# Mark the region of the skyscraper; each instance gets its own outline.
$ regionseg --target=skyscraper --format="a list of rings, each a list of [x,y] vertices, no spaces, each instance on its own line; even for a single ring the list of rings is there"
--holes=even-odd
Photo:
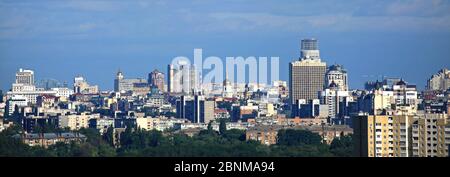
[[[173,93],[175,91],[174,87],[175,81],[175,71],[176,73],[174,66],[175,65],[169,64],[168,67],[168,72],[167,70],[168,76],[168,91],[169,93]]]
[[[157,87],[160,91],[164,91],[164,73],[161,72],[157,70],[155,70],[151,72],[148,77],[148,84],[149,84],[154,87]]]
[[[299,60],[290,63],[289,68],[289,81],[290,103],[295,104],[297,100],[302,99],[309,100],[318,99],[318,92],[324,90],[324,81],[326,69],[326,63],[321,61],[320,57],[320,53],[318,47],[318,41],[315,39],[305,39],[301,41],[301,56]]]
[[[197,93],[199,90],[199,85],[201,85],[201,82],[199,77],[199,73],[195,65],[192,65],[185,61],[180,61],[177,63],[168,65],[168,91],[171,93],[181,93],[188,94]]]

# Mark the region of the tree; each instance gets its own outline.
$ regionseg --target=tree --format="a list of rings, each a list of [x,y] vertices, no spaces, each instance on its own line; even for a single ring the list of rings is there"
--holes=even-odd
[[[291,146],[308,145],[318,145],[322,144],[322,139],[320,135],[307,130],[301,130],[287,129],[283,129],[278,131],[278,144],[281,145]]]
[[[219,128],[219,132],[220,134],[224,134],[227,129],[226,124],[226,119],[220,119]]]
[[[226,131],[224,131],[226,132],[222,134],[223,137],[228,140],[234,140],[245,141],[246,139],[245,135],[245,131],[236,129],[231,129]]]
[[[103,138],[109,145],[114,146],[114,128],[112,127],[108,127],[107,131],[104,133]]]
[[[332,142],[330,146],[330,152],[339,157],[349,157],[353,156],[354,144],[353,145],[352,135],[347,135],[345,136],[341,135],[340,138],[335,138]]]

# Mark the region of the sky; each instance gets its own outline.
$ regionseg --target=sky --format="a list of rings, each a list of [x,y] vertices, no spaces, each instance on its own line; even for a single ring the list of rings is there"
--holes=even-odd
[[[192,58],[194,48],[203,48],[203,57],[216,56],[223,58],[230,56],[253,56],[280,57],[280,79],[288,81],[288,63],[299,58],[300,52],[300,40],[304,38],[318,38],[322,60],[329,64],[341,64],[348,70],[350,89],[363,88],[364,82],[388,77],[400,77],[422,89],[430,76],[445,67],[450,68],[450,0],[316,0],[312,1],[294,0],[273,1],[261,0],[223,0],[219,1],[195,0],[172,1],[118,0],[0,0],[0,89],[9,90],[15,78],[15,72],[20,68],[35,70],[36,80],[50,78],[72,83],[75,75],[83,75],[90,84],[98,84],[102,90],[112,90],[115,74],[119,68],[127,78],[147,78],[147,74],[155,69],[166,72],[166,67],[174,57],[181,56]]]

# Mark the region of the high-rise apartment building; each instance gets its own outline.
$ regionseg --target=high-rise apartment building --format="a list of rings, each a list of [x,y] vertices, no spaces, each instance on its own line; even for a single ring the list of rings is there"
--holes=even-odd
[[[309,100],[318,99],[318,92],[324,90],[324,81],[326,69],[326,63],[321,61],[318,47],[318,43],[316,39],[304,39],[301,43],[301,56],[299,61],[295,61],[290,63],[289,68],[289,89],[290,103],[295,104],[297,100],[302,99]]]
[[[347,102],[348,102],[350,97],[349,92],[344,90],[340,90],[339,86],[333,82],[329,85],[329,87],[320,92],[320,95],[319,95],[321,103],[328,106],[328,117],[332,118],[336,118],[341,117],[345,106],[347,106]]]
[[[423,114],[418,114],[417,119],[413,122],[412,129],[412,152],[414,157],[444,157],[448,156],[448,147],[450,143],[450,126],[448,126],[448,118],[446,114],[440,113],[427,113]]]
[[[414,117],[407,115],[362,115],[353,117],[353,123],[355,150],[355,155],[363,157],[408,157],[412,156],[411,150],[412,148],[411,128]]]

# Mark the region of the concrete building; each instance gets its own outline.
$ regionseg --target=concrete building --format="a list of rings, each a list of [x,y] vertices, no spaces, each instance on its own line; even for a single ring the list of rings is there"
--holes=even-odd
[[[449,70],[446,68],[443,69],[438,72],[438,73],[433,75],[427,82],[427,90],[442,90],[442,91],[446,90],[450,88],[450,70]]]
[[[34,133],[32,134],[17,134],[13,136],[13,138],[20,139],[23,143],[28,145],[31,146],[40,146],[46,148],[57,143],[63,143],[68,144],[72,142],[80,143],[86,141],[87,137],[82,134],[76,133]]]
[[[78,130],[81,128],[88,128],[89,126],[89,121],[90,119],[99,118],[100,116],[100,114],[93,114],[91,115],[86,113],[82,113],[80,114],[66,115],[60,116],[59,121],[59,127],[61,128],[65,128],[67,127],[71,129],[72,130]]]
[[[94,128],[98,130],[102,134],[106,133],[107,129],[111,127],[114,128],[115,124],[114,126],[115,121],[114,118],[94,118],[89,120],[89,126],[90,128]]]
[[[412,151],[411,153],[412,146],[411,129],[414,118],[413,116],[403,115],[361,115],[353,117],[353,122],[355,150],[355,155],[363,157],[412,157]]]
[[[43,95],[54,95],[57,93],[54,91],[48,91],[41,89],[37,89],[34,84],[34,71],[30,70],[26,70],[20,69],[16,74],[16,79],[15,83],[12,84],[12,88],[10,92],[9,90],[6,95],[7,99],[17,96],[20,96],[28,98],[27,99],[28,104],[33,105],[31,104],[36,104],[37,98],[38,96]]]
[[[97,85],[92,85],[94,86],[89,85],[87,81],[84,77],[80,76],[76,76],[74,79],[74,93],[87,94],[95,94],[99,93],[99,89]]]
[[[66,88],[51,88],[51,90],[55,92],[55,96],[59,97],[63,97],[68,98],[73,94],[74,94],[74,91],[72,89]]]
[[[116,77],[114,81],[114,91],[117,92],[133,92],[134,89],[136,84],[148,84],[147,81],[147,80],[141,78],[133,79],[125,79],[123,73],[119,70],[116,75]]]
[[[343,67],[343,66],[335,64],[329,67],[325,75],[325,87],[327,87],[331,85],[333,83],[337,85],[338,89],[339,90],[344,91],[348,91],[348,77],[347,72]]]
[[[319,99],[315,99],[307,101],[303,99],[299,99],[292,107],[292,117],[309,118],[327,118],[329,115],[329,109],[328,105],[322,104],[320,104],[320,100]]]
[[[7,113],[9,116],[13,114],[15,110],[16,106],[20,109],[21,108],[28,106],[28,104],[29,102],[27,97],[20,95],[14,95],[8,99],[6,103],[6,109]]]
[[[301,53],[301,57],[299,61],[295,61],[290,63],[289,68],[289,94],[291,101],[290,100],[291,105],[295,104],[297,100],[301,99],[310,100],[314,99],[318,99],[318,92],[324,90],[324,81],[326,69],[326,63],[321,61],[318,48],[317,40],[313,39],[306,39],[302,40]]]
[[[412,152],[414,157],[448,157],[448,147],[450,143],[450,128],[448,125],[448,118],[446,114],[433,113],[427,113],[423,114],[419,114],[412,126]]]
[[[168,87],[167,91],[170,93],[174,93],[175,91],[175,73],[177,72],[175,68],[174,69],[174,65],[170,64],[169,66],[168,64],[168,72],[167,70],[168,76],[168,84],[167,88]]]
[[[164,89],[165,81],[164,73],[161,72],[157,70],[155,70],[150,73],[149,72],[148,80],[148,84],[149,84],[154,87],[158,88],[158,89],[163,92],[165,91]]]
[[[192,98],[184,96],[181,96],[179,101],[177,101],[177,118],[182,118],[190,120],[193,123],[208,123],[214,119],[215,101],[210,101],[206,100],[203,96],[196,95]]]
[[[25,70],[21,68],[20,68],[18,72],[16,74],[16,79],[15,83],[18,84],[30,85],[34,85],[35,83],[34,75],[34,71],[30,70]]]
[[[260,127],[255,127],[249,128],[246,132],[246,139],[247,141],[252,140],[260,142],[261,144],[268,145],[272,145],[277,143],[277,139],[278,131],[282,128],[279,126],[258,126]]]
[[[337,118],[343,116],[341,113],[342,112],[340,111],[345,109],[343,107],[347,106],[347,100],[348,102],[350,96],[348,91],[342,90],[340,89],[338,85],[333,82],[332,81],[328,88],[323,91],[319,92],[320,103],[328,106],[328,117],[333,118]]]

